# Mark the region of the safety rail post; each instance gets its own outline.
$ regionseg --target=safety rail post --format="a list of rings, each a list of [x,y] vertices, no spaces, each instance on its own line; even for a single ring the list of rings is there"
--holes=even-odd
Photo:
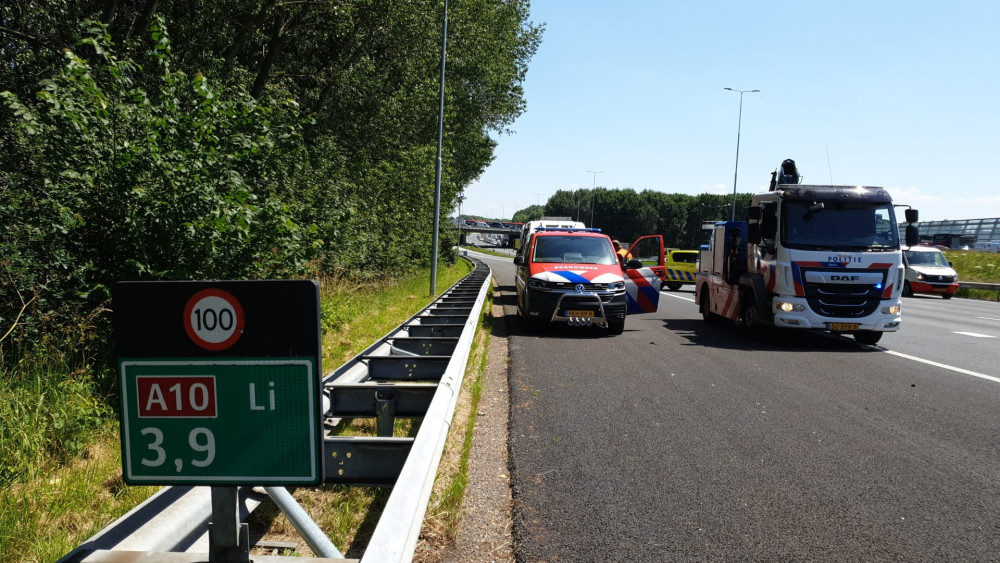
[[[249,563],[249,528],[247,523],[240,523],[238,505],[238,487],[211,486],[212,519],[209,525],[209,562],[214,563]]]

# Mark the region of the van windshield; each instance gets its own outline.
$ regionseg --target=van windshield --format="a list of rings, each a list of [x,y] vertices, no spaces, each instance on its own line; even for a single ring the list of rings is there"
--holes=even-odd
[[[940,251],[914,251],[910,250],[904,253],[909,265],[935,266],[940,267],[949,267],[948,261]]]
[[[613,265],[618,263],[614,250],[608,239],[599,237],[585,236],[559,235],[561,236],[542,236],[536,237],[533,254],[532,261],[536,263],[564,263]]]

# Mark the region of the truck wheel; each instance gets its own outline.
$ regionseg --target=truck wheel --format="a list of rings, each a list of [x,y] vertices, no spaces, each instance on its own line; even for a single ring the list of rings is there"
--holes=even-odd
[[[855,340],[859,343],[869,345],[875,345],[881,338],[884,332],[876,331],[870,331],[864,330],[853,333]]]
[[[682,285],[681,283],[669,282],[665,284],[667,288],[671,291],[677,291],[681,289]]]
[[[741,301],[740,325],[745,329],[752,330],[756,328],[760,325],[759,320],[759,310],[756,303],[756,299],[751,291],[743,294]]]
[[[711,312],[710,301],[707,287],[702,289],[702,292],[699,307],[701,313],[704,321],[709,324],[717,324],[719,317]]]
[[[903,286],[902,296],[907,297],[912,297],[914,294],[912,288],[909,283],[910,282],[904,281],[904,288]]]
[[[625,326],[625,320],[619,321],[608,321],[608,330],[609,334],[614,335],[619,335],[623,333]]]

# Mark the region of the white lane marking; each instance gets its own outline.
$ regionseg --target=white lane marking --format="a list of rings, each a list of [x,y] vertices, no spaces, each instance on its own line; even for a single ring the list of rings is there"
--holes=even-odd
[[[693,303],[695,298],[691,297],[686,297],[688,296],[678,294],[661,292],[661,296],[668,296],[683,300],[685,300]]]
[[[963,335],[972,337],[981,338],[996,338],[995,336],[987,335],[973,332],[969,332],[951,331],[955,334]]]
[[[995,382],[1000,383],[1000,378],[948,365],[889,350],[882,350],[884,353],[930,365],[959,373],[965,374]]]
[[[995,318],[978,316],[974,316],[974,318],[986,320],[1000,321],[1000,318]]]

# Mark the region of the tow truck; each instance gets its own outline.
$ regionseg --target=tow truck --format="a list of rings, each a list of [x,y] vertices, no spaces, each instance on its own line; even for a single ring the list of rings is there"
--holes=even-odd
[[[827,331],[852,335],[861,344],[875,345],[885,332],[898,331],[901,325],[901,294],[905,279],[897,224],[891,195],[881,187],[860,186],[803,185],[794,161],[786,160],[773,172],[769,191],[751,197],[746,221],[724,221],[715,224],[709,244],[701,246],[696,282],[695,300],[706,323],[726,318],[750,329],[768,325],[781,328]],[[907,244],[917,244],[917,210],[910,208],[905,210]]]

